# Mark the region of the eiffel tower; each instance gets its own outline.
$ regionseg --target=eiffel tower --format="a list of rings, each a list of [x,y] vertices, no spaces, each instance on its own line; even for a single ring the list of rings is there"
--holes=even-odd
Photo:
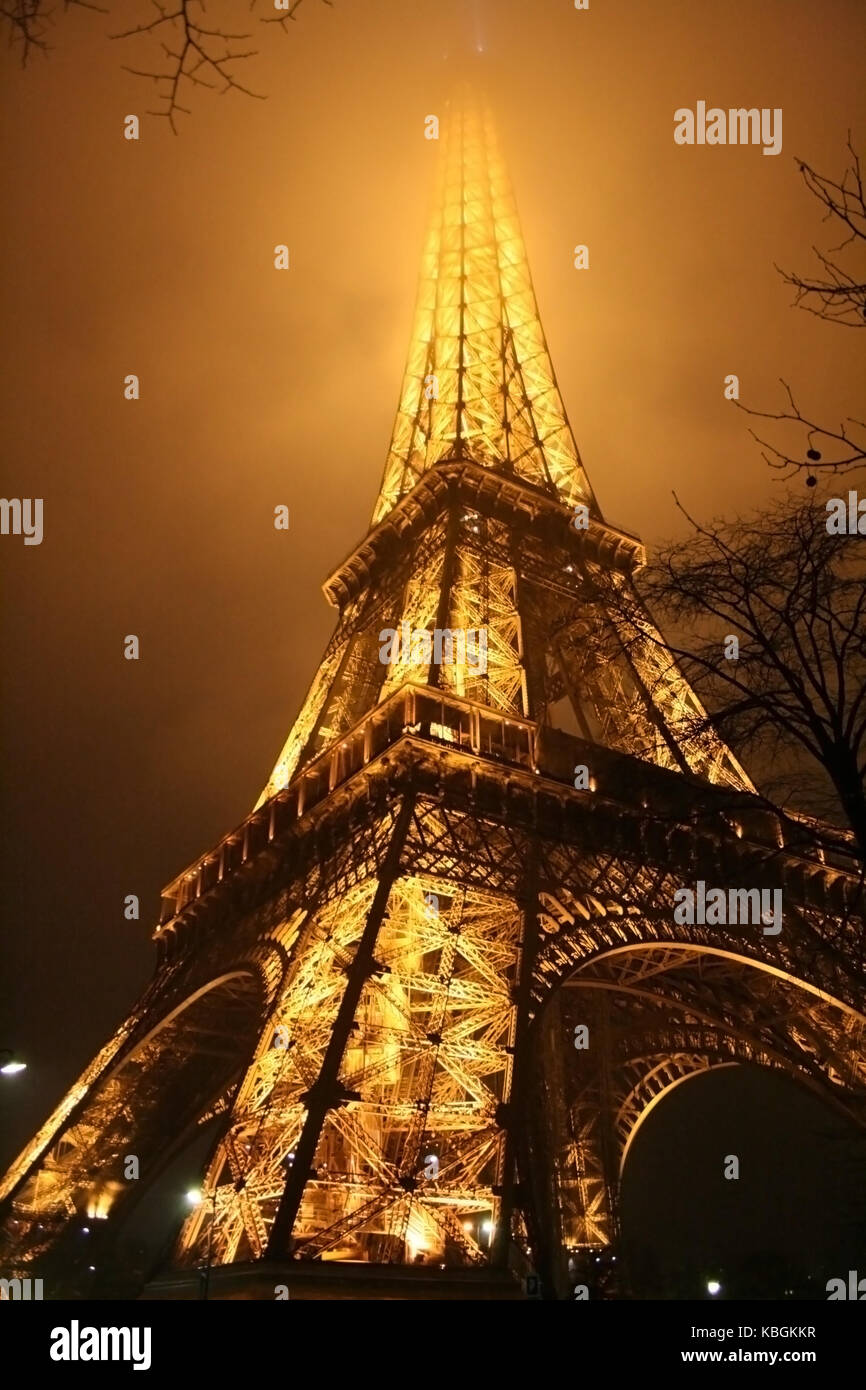
[[[197,1134],[214,1131],[199,1202],[178,1233],[163,1291],[208,1270],[212,1297],[320,1279],[319,1289],[387,1288],[401,1296],[513,1297],[536,1271],[548,1296],[569,1298],[574,1256],[616,1248],[621,1170],[643,1120],[674,1086],[713,1068],[747,1064],[784,1072],[862,1126],[866,1117],[863,945],[851,867],[789,842],[732,753],[713,734],[688,735],[702,709],[645,613],[641,640],[624,640],[616,610],[599,602],[600,583],[622,594],[646,558],[640,540],[605,521],[572,436],[542,330],[514,201],[487,111],[466,102],[449,113],[408,361],[384,475],[368,534],[323,585],[339,618],[302,708],[252,814],[168,885],[154,938],[159,961],[142,998],[6,1175],[1,1189],[4,1267],[58,1279],[83,1221],[93,1222],[106,1251],[147,1192]],[[675,922],[674,893],[699,881],[724,888],[782,890],[781,932]]]

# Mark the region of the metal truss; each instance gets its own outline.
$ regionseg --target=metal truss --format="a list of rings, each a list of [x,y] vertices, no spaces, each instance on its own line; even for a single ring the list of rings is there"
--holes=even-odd
[[[866,944],[860,888],[851,866],[790,845],[729,750],[710,733],[692,736],[704,713],[629,587],[643,547],[602,519],[573,441],[547,352],[512,199],[487,117],[456,112],[446,140],[438,212],[425,254],[418,310],[385,476],[369,534],[323,586],[339,620],[297,719],[254,811],[164,889],[156,974],[139,1002],[0,1184],[0,1263],[9,1271],[63,1258],[76,1221],[92,1212],[109,1237],[204,1124],[215,1127],[201,1203],[180,1232],[175,1259],[183,1268],[295,1257],[300,1260],[540,1268],[561,1288],[568,1249],[606,1246],[617,1237],[619,1176],[636,1131],[674,1085],[718,1065],[754,1065],[783,1071],[860,1125],[866,1124]],[[700,878],[719,886],[782,889],[785,929],[774,937],[674,922],[674,892]],[[382,631],[484,631],[488,658],[437,662],[424,646],[382,663]],[[127,1154],[138,1157],[143,1178],[132,1186],[122,1171]],[[575,1048],[574,1027],[585,1023],[592,1044]],[[587,506],[586,526],[574,528],[576,503]]]
[[[595,513],[597,508],[561,401],[540,320],[515,205],[489,116],[468,108],[450,113],[445,133],[435,215],[423,257],[415,320],[397,416],[373,523],[378,523],[433,465],[444,459],[465,458],[509,473],[559,497],[565,504],[584,503]]]
[[[714,1067],[748,1064],[776,1070],[807,1087],[856,1126],[866,1127],[866,1022],[861,1012],[778,970],[765,949],[751,959],[710,946],[647,944],[653,928],[643,921],[644,946],[621,947],[589,958],[567,978],[565,989],[554,990],[542,1012],[547,1033],[555,1026],[561,1055],[560,1105],[551,1118],[559,1125],[554,1169],[562,1213],[560,1249],[608,1245],[616,1236],[619,1181],[633,1140],[645,1119],[673,1087]],[[589,1027],[590,1047],[581,1053],[570,1046],[577,1023]]]
[[[453,744],[428,731],[458,714],[464,704],[432,690],[405,694],[401,739],[310,808],[245,867],[187,903],[166,927],[178,940],[109,1065],[41,1154],[35,1144],[22,1160],[7,1238],[24,1264],[46,1253],[81,1212],[123,1213],[122,1157],[132,1150],[156,1170],[167,1127],[180,1138],[212,1116],[224,1116],[223,1132],[205,1175],[205,1200],[182,1231],[177,1258],[181,1265],[240,1263],[273,1255],[277,1221],[306,1141],[285,1248],[306,1259],[470,1265],[488,1260],[500,1222],[528,1259],[541,1220],[556,1251],[607,1244],[616,1234],[619,1171],[638,1125],[673,1085],[712,1066],[746,1063],[780,1069],[823,1096],[856,1123],[866,1123],[863,1015],[858,1010],[859,962],[841,947],[815,955],[828,909],[803,902],[794,862],[788,881],[790,931],[734,944],[719,931],[672,925],[672,887],[692,871],[691,842],[670,842],[666,863],[628,855],[629,835],[616,842],[627,806],[603,807],[527,767]],[[541,801],[554,793],[582,819],[542,830]],[[521,1046],[533,1055],[534,1078],[520,1097],[511,1085]],[[595,1046],[582,1054],[573,1048],[573,1023],[589,1020]],[[377,796],[388,784],[404,786],[401,817]],[[518,1201],[505,1150],[514,1138],[523,1195]],[[726,850],[744,855],[737,882],[755,847],[732,832]],[[518,1028],[520,978],[530,985],[531,1011]],[[538,918],[538,946],[526,957],[528,922]]]
[[[451,885],[446,879],[411,875],[395,880],[376,941],[373,973],[364,985],[340,1066],[334,1103],[328,1110],[292,1234],[295,1253],[334,1259],[482,1262],[499,1204],[493,1192],[501,1164],[502,1135],[496,1110],[508,1093],[513,1006],[507,982],[514,971],[519,915],[492,895]],[[195,1264],[209,1247],[216,1263],[259,1257],[265,1252],[275,1211],[302,1134],[307,1093],[319,1077],[351,962],[371,909],[376,883],[371,881],[330,905],[311,923],[297,968],[278,1001],[270,1027],[238,1095],[230,1127],[211,1164],[206,1186],[217,1202],[192,1215],[180,1239],[182,1258]]]

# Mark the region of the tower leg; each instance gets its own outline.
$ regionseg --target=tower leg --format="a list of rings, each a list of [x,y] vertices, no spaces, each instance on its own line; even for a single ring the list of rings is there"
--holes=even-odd
[[[533,849],[527,881],[526,906],[523,917],[523,928],[517,976],[517,1001],[511,1042],[515,1050],[501,1171],[502,1202],[499,1221],[492,1248],[492,1263],[505,1267],[508,1262],[516,1204],[518,1168],[526,1165],[518,1162],[518,1149],[521,1135],[525,1132],[524,1118],[531,1108],[531,1037],[529,1031],[529,1020],[532,981],[538,941],[537,855]]]
[[[268,1258],[280,1258],[289,1253],[291,1233],[311,1170],[322,1129],[328,1110],[339,1104],[342,1095],[338,1077],[344,1053],[364,985],[372,972],[375,945],[393,883],[398,873],[400,859],[414,804],[412,794],[406,791],[387,849],[374,896],[347,980],[345,989],[317,1079],[307,1094],[308,1110],[293,1162],[270,1234],[267,1250]]]
[[[578,1273],[594,1255],[614,1245],[618,1231],[618,1184],[617,1153],[611,1112],[608,1000],[601,991],[558,991],[551,999],[534,1026],[533,1080],[535,1099],[530,1125],[532,1134],[528,1158],[528,1183],[532,1190],[533,1220],[532,1241],[543,1283],[551,1297],[570,1298],[574,1284],[588,1281]],[[575,1029],[579,1024],[588,1028],[588,1047],[577,1049]]]

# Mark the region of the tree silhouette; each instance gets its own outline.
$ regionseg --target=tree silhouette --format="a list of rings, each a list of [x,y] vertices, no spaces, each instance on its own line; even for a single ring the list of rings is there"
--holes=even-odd
[[[149,66],[122,65],[127,72],[153,82],[159,107],[146,113],[166,119],[174,133],[178,132],[177,117],[191,112],[185,103],[197,88],[223,95],[232,90],[259,100],[265,95],[254,91],[239,78],[239,65],[256,57],[259,51],[255,44],[256,25],[279,26],[286,33],[304,0],[272,0],[270,14],[258,13],[267,7],[259,0],[250,0],[243,32],[239,32],[235,22],[208,18],[212,10],[219,15],[232,12],[228,4],[215,4],[207,11],[204,0],[141,0],[141,19],[109,38],[135,42]],[[48,0],[0,0],[0,29],[5,30],[9,46],[25,66],[37,53],[48,54],[59,19],[73,9],[108,15],[110,8],[89,0],[64,0],[60,10]],[[317,0],[331,7],[333,0]]]
[[[866,536],[828,534],[826,508],[814,493],[806,502],[789,496],[748,518],[702,524],[689,517],[690,535],[663,547],[630,585],[600,570],[591,578],[588,598],[615,618],[609,639],[614,660],[616,644],[632,652],[643,670],[654,667],[660,691],[680,671],[700,700],[677,727],[677,740],[686,754],[713,734],[720,736],[753,772],[767,806],[784,824],[786,843],[819,850],[864,875],[866,864]],[[665,634],[646,614],[659,613]]]
[[[795,290],[793,306],[815,315],[831,325],[863,329],[866,325],[866,207],[860,162],[849,132],[847,146],[850,161],[839,181],[832,180],[801,160],[797,163],[806,188],[825,209],[824,219],[842,239],[825,252],[813,247],[820,269],[813,278],[776,268],[784,281]],[[736,402],[751,417],[772,421],[792,432],[798,448],[787,442],[773,443],[751,431],[770,467],[781,471],[787,476],[806,471],[808,485],[814,485],[816,471],[845,473],[866,463],[866,421],[850,416],[836,425],[824,425],[801,410],[787,381],[781,380],[787,403],[781,411],[761,411]]]

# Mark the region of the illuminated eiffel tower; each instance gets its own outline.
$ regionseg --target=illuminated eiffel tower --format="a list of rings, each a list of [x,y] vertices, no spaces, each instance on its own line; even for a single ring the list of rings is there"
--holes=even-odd
[[[194,1135],[213,1134],[199,1203],[178,1234],[172,1261],[178,1288],[206,1264],[213,1297],[242,1277],[270,1298],[279,1271],[295,1295],[301,1281],[386,1280],[429,1297],[431,1285],[506,1298],[535,1270],[549,1295],[569,1297],[569,1256],[615,1246],[621,1169],[641,1122],[674,1085],[714,1067],[744,1063],[782,1070],[861,1122],[864,1111],[863,938],[850,914],[855,882],[848,870],[787,845],[731,752],[711,735],[692,736],[700,707],[645,613],[626,641],[617,608],[599,603],[600,586],[621,598],[645,556],[639,540],[604,521],[571,433],[545,342],[513,199],[488,116],[465,104],[443,128],[440,182],[396,423],[369,533],[323,586],[340,617],[305,701],[254,812],[164,889],[156,974],[141,1000],[8,1173],[2,1187],[6,1263],[19,1271],[59,1269],[82,1221],[98,1219],[104,1249]],[[713,885],[784,890],[782,932],[675,923],[674,892],[701,879]]]

